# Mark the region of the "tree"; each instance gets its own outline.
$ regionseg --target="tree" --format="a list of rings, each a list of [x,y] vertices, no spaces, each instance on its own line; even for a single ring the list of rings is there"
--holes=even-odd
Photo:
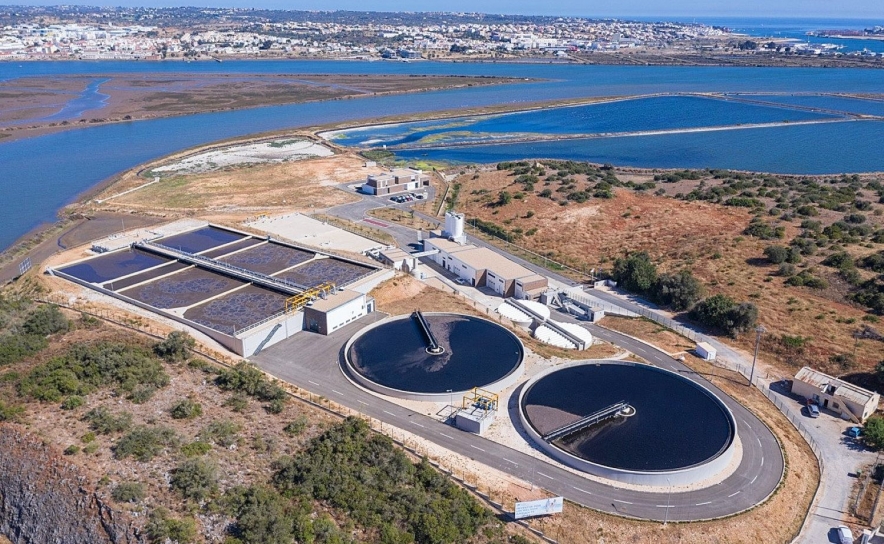
[[[691,309],[701,297],[703,290],[702,284],[687,269],[675,274],[664,274],[659,277],[653,289],[655,300],[660,304],[669,307],[675,311],[683,311]]]
[[[645,293],[654,285],[657,279],[657,271],[655,265],[651,263],[649,255],[645,252],[639,252],[631,254],[624,258],[618,258],[615,262],[613,272],[613,276],[618,285],[628,291],[636,293]]]
[[[764,254],[768,261],[774,264],[780,264],[786,262],[789,256],[789,251],[786,247],[777,245],[770,245],[764,249]]]
[[[878,416],[871,416],[866,422],[863,429],[863,441],[869,446],[877,450],[881,450],[884,449],[884,417]]]
[[[173,331],[165,339],[154,346],[154,351],[156,355],[168,362],[178,362],[186,360],[188,356],[188,350],[192,349],[195,345],[195,341],[190,335],[185,332],[179,331]]]
[[[732,337],[741,332],[745,332],[754,326],[757,321],[758,311],[754,304],[746,302],[738,304],[726,295],[718,294],[703,300],[696,305],[689,314],[692,319],[709,328],[719,330]]]

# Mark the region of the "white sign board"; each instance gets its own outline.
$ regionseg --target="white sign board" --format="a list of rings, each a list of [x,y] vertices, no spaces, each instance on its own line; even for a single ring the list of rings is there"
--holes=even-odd
[[[560,513],[563,511],[563,497],[554,497],[552,498],[516,503],[514,515],[515,519],[521,519],[530,517]]]

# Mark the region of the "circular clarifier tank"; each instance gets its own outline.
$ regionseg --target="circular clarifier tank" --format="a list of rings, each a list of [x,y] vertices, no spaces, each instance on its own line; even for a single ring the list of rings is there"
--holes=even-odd
[[[363,386],[380,393],[401,398],[430,401],[448,401],[476,387],[499,392],[517,381],[523,372],[524,349],[521,342],[512,332],[497,324],[478,317],[449,313],[416,313],[388,318],[362,330],[347,343],[344,352],[348,374]]]
[[[567,365],[542,374],[526,384],[520,396],[520,417],[529,435],[549,454],[565,464],[612,480],[643,485],[683,485],[710,479],[727,468],[733,458],[736,430],[734,419],[726,405],[708,389],[678,374],[650,365],[616,361],[604,361]]]

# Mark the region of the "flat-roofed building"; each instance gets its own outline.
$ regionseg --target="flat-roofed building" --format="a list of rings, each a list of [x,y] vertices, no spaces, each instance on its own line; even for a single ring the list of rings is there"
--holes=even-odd
[[[421,187],[429,184],[430,177],[421,170],[408,168],[410,169],[397,169],[379,174],[368,175],[360,190],[364,193],[374,195],[386,195],[418,190]]]
[[[794,377],[791,392],[816,402],[821,408],[825,408],[835,412],[844,417],[862,423],[876,411],[880,398],[879,394],[844,381],[808,367],[803,367]]]
[[[424,250],[438,249],[439,253],[429,256],[432,260],[448,271],[456,275],[472,286],[478,287],[486,286],[503,297],[513,297],[521,299],[535,298],[548,287],[548,279],[488,248],[467,244],[462,244],[443,238],[430,238],[424,240]]]
[[[374,299],[360,292],[349,290],[339,290],[322,298],[318,298],[309,305],[304,308],[304,329],[326,335],[361,317],[370,313],[374,310]]]

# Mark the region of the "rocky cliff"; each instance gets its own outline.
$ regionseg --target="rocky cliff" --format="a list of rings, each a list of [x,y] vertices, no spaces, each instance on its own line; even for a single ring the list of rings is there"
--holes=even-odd
[[[10,539],[13,544],[47,543],[60,544],[70,543],[111,544],[142,544],[146,541],[127,516],[113,510],[99,498],[79,469],[56,451],[18,425],[0,423],[0,533]]]

